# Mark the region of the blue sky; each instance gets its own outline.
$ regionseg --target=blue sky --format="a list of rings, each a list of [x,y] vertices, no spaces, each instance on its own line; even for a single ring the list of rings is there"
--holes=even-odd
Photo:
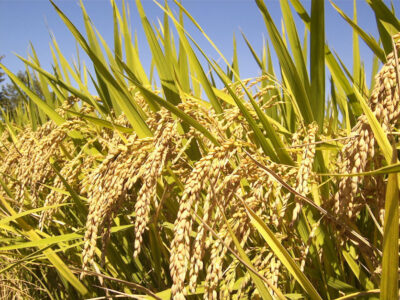
[[[30,41],[34,45],[42,66],[47,70],[51,70],[52,59],[49,47],[50,38],[49,29],[53,32],[65,56],[70,59],[76,55],[76,47],[74,39],[51,5],[48,0],[0,0],[0,55],[5,55],[2,63],[15,72],[24,69],[23,64],[12,54],[14,52],[26,57]],[[227,58],[232,59],[232,40],[235,33],[238,43],[239,68],[242,78],[258,76],[260,72],[241,36],[240,29],[244,32],[256,50],[261,53],[263,38],[268,36],[263,19],[254,1],[250,0],[183,0],[183,5],[201,25]],[[336,51],[345,63],[351,70],[352,58],[352,31],[350,27],[333,8],[330,3],[326,0],[326,39],[331,47]],[[93,23],[105,39],[111,46],[113,42],[112,10],[109,0],[85,0],[84,4]],[[149,72],[151,59],[150,53],[135,6],[134,1],[128,0],[131,11],[131,21],[133,30],[137,31],[140,49],[140,56],[147,72]],[[358,0],[357,4],[359,25],[370,34],[377,37],[377,31],[374,17],[367,3],[363,0]],[[84,27],[78,0],[55,0],[55,2],[77,27],[84,34]],[[157,22],[157,18],[163,19],[163,12],[150,0],[141,0],[150,21]],[[188,26],[189,31],[209,55],[214,59],[218,59],[218,55],[194,27]],[[281,16],[279,0],[265,0],[266,4],[277,25],[281,24]],[[360,38],[361,55],[366,67],[367,75],[370,71],[372,62],[371,52]],[[353,0],[333,0],[347,15],[352,16],[353,10]],[[296,18],[300,36],[303,36],[303,25],[300,19]],[[395,1],[395,14],[400,15],[400,1]],[[300,0],[309,11],[311,0]],[[385,1],[388,5],[391,1]],[[84,58],[87,64],[89,60]],[[122,2],[117,0],[118,5]]]

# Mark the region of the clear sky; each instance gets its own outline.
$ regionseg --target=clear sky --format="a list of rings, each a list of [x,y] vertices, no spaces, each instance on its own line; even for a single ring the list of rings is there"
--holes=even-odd
[[[34,45],[42,66],[47,70],[51,70],[52,59],[49,47],[50,38],[49,29],[53,32],[65,56],[70,59],[76,55],[76,47],[74,39],[51,5],[48,0],[0,0],[0,55],[6,55],[2,62],[14,72],[25,69],[23,65],[13,54],[13,52],[26,57],[30,41]],[[263,38],[268,36],[263,19],[254,1],[250,0],[183,0],[183,5],[200,24],[228,59],[232,59],[232,38],[235,33],[238,43],[239,68],[242,78],[258,76],[260,72],[241,36],[240,29],[244,32],[257,52],[261,53]],[[326,39],[331,47],[336,51],[351,71],[352,57],[352,32],[351,28],[332,7],[330,3],[326,0]],[[83,0],[84,4],[92,21],[109,45],[113,46],[113,24],[111,4],[109,0]],[[136,8],[134,0],[127,0],[131,10],[131,21],[133,29],[138,35],[140,50],[140,56],[147,72],[149,72],[151,57]],[[85,32],[78,0],[55,0],[55,2],[81,32]],[[366,31],[376,37],[377,31],[374,17],[372,12],[365,0],[358,0],[357,5],[359,25]],[[141,0],[150,22],[157,22],[157,18],[163,19],[163,12],[150,0]],[[188,27],[189,31],[212,58],[218,59],[218,55],[212,49],[204,38],[192,27]],[[280,4],[278,0],[264,0],[277,25],[281,24]],[[361,56],[366,66],[367,74],[370,73],[372,59],[371,52],[360,38]],[[353,0],[333,0],[350,17],[353,13]],[[300,19],[296,18],[296,23],[299,27],[299,36],[303,36],[303,25]],[[306,9],[310,10],[311,0],[301,0]],[[396,14],[400,14],[400,1],[394,1]],[[384,2],[390,5],[390,0]],[[119,5],[122,1],[116,0]]]

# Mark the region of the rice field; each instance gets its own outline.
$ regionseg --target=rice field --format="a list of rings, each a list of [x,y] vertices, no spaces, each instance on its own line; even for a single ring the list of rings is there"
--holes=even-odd
[[[268,10],[268,1],[256,0],[271,40],[271,52],[264,47],[261,57],[243,34],[244,40],[261,70],[252,78],[239,78],[236,52],[232,63],[225,57],[180,3],[176,2],[173,11],[167,3],[159,5],[163,20],[158,27],[151,25],[139,0],[131,8],[139,12],[157,75],[144,69],[130,28],[126,2],[121,9],[111,0],[114,19],[114,45],[107,45],[90,20],[81,1],[86,33],[80,32],[54,3],[50,2],[93,65],[93,74],[66,59],[54,37],[52,41],[53,71],[42,69],[33,47],[31,56],[20,58],[30,71],[31,80],[38,79],[44,100],[1,63],[1,68],[19,88],[26,99],[12,111],[2,111],[0,129],[0,299],[7,299],[289,299],[399,299],[399,163],[398,159],[400,104],[400,21],[383,1],[366,0],[375,15],[380,37],[378,41],[357,25],[356,18],[346,15],[336,4],[311,0],[311,14],[298,0],[280,0],[285,36],[280,33]],[[324,5],[333,5],[354,32],[352,74],[324,41]],[[219,63],[210,59],[185,29],[183,16],[190,20],[221,56]],[[358,39],[366,43],[374,55],[372,82],[367,85]],[[310,38],[301,43],[294,21],[294,12],[299,15]],[[272,68],[271,55],[279,57],[279,71]],[[97,94],[90,93],[88,80],[93,80]],[[329,91],[324,78],[330,79]]]

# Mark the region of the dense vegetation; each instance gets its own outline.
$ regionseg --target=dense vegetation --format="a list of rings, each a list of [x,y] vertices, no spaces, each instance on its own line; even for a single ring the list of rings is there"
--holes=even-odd
[[[180,14],[174,15],[168,4],[159,5],[165,18],[156,28],[148,21],[140,1],[136,2],[157,74],[145,71],[139,58],[137,44],[130,32],[128,11],[124,2],[121,10],[111,1],[114,19],[114,44],[108,46],[94,27],[81,3],[86,32],[85,38],[55,4],[51,3],[93,64],[93,74],[80,61],[70,65],[53,37],[51,50],[54,58],[53,73],[42,69],[34,49],[28,58],[19,57],[27,66],[26,76],[15,76],[4,64],[0,67],[17,87],[23,100],[3,111],[0,126],[0,296],[5,299],[101,299],[119,297],[142,299],[276,299],[397,299],[399,272],[399,164],[397,156],[400,109],[399,21],[392,10],[379,0],[366,0],[376,17],[379,39],[372,37],[357,25],[356,9],[353,17],[348,16],[332,3],[353,30],[353,70],[349,71],[325,41],[324,1],[312,0],[310,14],[299,0],[280,0],[285,36],[279,32],[262,0],[256,1],[267,28],[273,53],[265,46],[260,57],[243,34],[244,40],[261,70],[261,75],[246,80],[239,77],[240,60],[234,47],[234,61],[229,63],[181,4],[174,3]],[[184,18],[194,24],[221,55],[222,63],[211,60],[185,30]],[[372,82],[368,84],[359,51],[359,37],[365,42],[374,54]],[[298,36],[293,13],[297,13],[305,25],[305,41]],[[279,71],[273,68],[271,55],[279,58]],[[89,80],[96,87],[96,97],[88,89]],[[330,90],[324,86],[329,75]]]

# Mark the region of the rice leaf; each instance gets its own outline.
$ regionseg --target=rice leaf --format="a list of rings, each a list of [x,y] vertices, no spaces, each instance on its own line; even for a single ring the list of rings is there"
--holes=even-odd
[[[180,42],[181,42],[189,61],[191,66],[198,77],[199,82],[202,86],[215,111],[218,114],[222,113],[223,110],[218,98],[216,96],[213,91],[212,86],[206,75],[202,66],[192,48],[189,43],[189,42],[184,33],[182,25],[178,23],[176,19],[173,19],[175,25],[180,38]],[[167,14],[171,17],[171,13]],[[169,12],[166,9],[165,12]]]
[[[85,295],[88,293],[88,289],[77,279],[65,263],[60,259],[58,255],[54,253],[52,249],[45,249],[44,253],[48,259],[52,264],[58,271],[62,277],[70,283],[81,295]],[[23,219],[17,219],[19,226],[23,229],[26,236],[33,241],[39,242],[41,239],[31,226],[26,223]],[[0,200],[3,205],[12,216],[18,215],[5,200],[0,194]],[[44,246],[38,245],[39,249]]]
[[[389,54],[393,49],[392,45],[391,36],[397,34],[400,30],[400,22],[398,19],[386,5],[383,1],[375,0],[365,0],[370,6],[374,12],[381,40],[386,54]]]
[[[305,86],[300,77],[288,51],[269,13],[267,8],[262,0],[255,0],[264,18],[264,20],[280,62],[284,73],[287,78],[288,84],[293,92],[294,98],[301,112],[306,124],[310,124],[314,121],[314,117],[309,97],[308,97]]]
[[[386,62],[386,56],[384,52],[379,45],[371,35],[369,35],[364,31],[335,4],[330,0],[330,2],[332,5],[347,22],[352,26],[353,30],[357,32],[359,36],[363,39],[368,46],[382,62]]]
[[[310,95],[310,83],[309,79],[305,60],[303,56],[302,49],[297,30],[292,13],[288,0],[280,0],[280,3],[283,17],[287,31],[288,39],[291,46],[291,50],[293,54],[294,61],[296,66],[299,71],[299,75],[301,80],[304,84],[307,94]]]
[[[399,261],[399,181],[399,174],[391,173],[388,178],[388,183],[386,188],[385,205],[385,214],[383,230],[383,243],[382,274],[380,288],[380,299],[396,299],[399,295],[398,273]],[[393,164],[397,162],[397,151],[394,147],[392,162]]]
[[[251,261],[246,254],[236,236],[232,230],[228,220],[226,218],[222,208],[221,212],[229,233],[238,251],[240,256],[243,260],[245,262],[254,269],[254,267],[251,262]],[[258,292],[259,292],[262,299],[266,300],[272,300],[273,299],[271,295],[267,289],[266,290],[265,283],[250,269],[248,269],[248,271],[257,288]],[[282,299],[281,297],[278,298]]]
[[[253,57],[260,68],[261,70],[262,68],[263,73],[266,73],[266,71],[262,62],[258,56],[256,52],[243,32],[241,32],[242,36],[246,43],[249,49],[252,54]]]
[[[297,264],[292,258],[273,233],[268,227],[257,215],[243,200],[242,203],[245,207],[248,215],[253,225],[264,239],[268,245],[274,253],[280,260],[290,273],[298,282],[307,293],[308,296],[312,299],[322,299],[312,284],[306,276],[302,272]]]
[[[345,260],[349,266],[351,270],[361,284],[362,286],[368,290],[374,289],[374,285],[372,281],[370,281],[368,277],[359,264],[355,261],[351,255],[348,250],[342,249],[342,254]]]
[[[311,9],[311,24],[310,37],[311,35],[310,44],[310,67],[311,85],[310,104],[316,120],[319,126],[320,131],[323,126],[325,110],[325,49],[325,32],[324,9],[324,1],[316,0],[312,0]]]
[[[30,99],[32,99],[38,107],[46,113],[46,115],[58,125],[60,125],[66,121],[52,108],[45,102],[36,94],[21,81],[17,76],[13,74],[10,70],[0,63],[0,69],[1,67],[4,71],[10,78],[16,84],[27,94]]]
[[[146,36],[148,43],[153,55],[153,57],[160,79],[166,99],[175,105],[179,104],[181,102],[178,91],[175,85],[174,79],[170,67],[172,62],[168,62],[167,59],[161,49],[160,45],[157,40],[157,38],[147,18],[143,8],[140,0],[136,0],[136,4],[142,23]]]
[[[110,91],[120,106],[121,106],[139,137],[143,137],[152,136],[152,133],[143,119],[139,112],[133,106],[129,95],[127,91],[122,87],[110,73],[107,68],[103,63],[103,59],[100,55],[100,59],[87,43],[81,33],[77,29],[59,8],[55,4],[52,0],[50,1],[61,18],[73,34],[82,47],[86,52],[94,63],[97,69],[105,79],[109,82],[111,87],[115,90]],[[120,95],[116,94],[120,92]]]
[[[3,225],[16,220],[19,218],[32,214],[46,210],[64,206],[69,205],[71,204],[67,203],[60,203],[62,204],[57,204],[38,208],[25,211],[22,212],[14,215],[0,219],[0,225]]]

